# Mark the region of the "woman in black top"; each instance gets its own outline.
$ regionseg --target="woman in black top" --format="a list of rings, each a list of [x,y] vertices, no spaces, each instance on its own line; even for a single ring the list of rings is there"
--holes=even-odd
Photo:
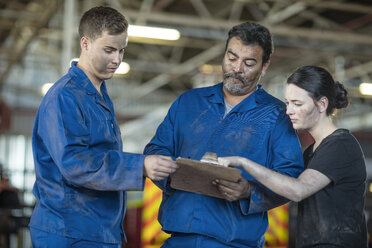
[[[285,93],[287,112],[295,129],[300,130],[307,130],[316,141],[306,149],[304,153],[305,171],[297,178],[288,177],[266,168],[246,158],[236,157],[219,158],[219,164],[242,167],[260,182],[273,191],[293,201],[299,202],[296,247],[339,247],[362,248],[367,247],[367,233],[364,212],[366,170],[364,158],[360,145],[352,134],[346,129],[340,129],[335,126],[330,118],[335,109],[345,108],[348,104],[347,92],[339,82],[335,82],[329,72],[322,68],[313,66],[306,66],[298,69],[288,78]],[[218,180],[219,189],[223,193],[232,194],[226,186],[230,186],[228,181]]]

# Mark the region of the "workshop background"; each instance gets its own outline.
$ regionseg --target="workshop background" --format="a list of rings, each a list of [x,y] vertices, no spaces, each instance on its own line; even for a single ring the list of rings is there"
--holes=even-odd
[[[360,142],[366,157],[368,177],[372,176],[372,1],[366,0],[136,0],[0,0],[0,145],[1,185],[11,184],[12,189],[0,191],[0,248],[32,247],[27,226],[35,201],[32,190],[35,179],[31,145],[31,136],[35,114],[43,96],[49,87],[67,71],[72,59],[79,57],[80,50],[77,29],[81,14],[93,6],[103,5],[114,7],[124,14],[130,23],[129,44],[126,50],[121,70],[107,85],[115,107],[117,119],[121,127],[125,151],[141,153],[165,115],[171,103],[180,94],[194,87],[212,85],[221,81],[221,65],[227,33],[232,26],[245,21],[256,21],[268,27],[273,35],[275,50],[267,74],[260,80],[266,90],[282,100],[286,77],[298,67],[304,65],[318,65],[328,68],[335,77],[348,88],[351,98],[351,105],[336,118],[338,126],[350,129]],[[148,247],[159,247],[167,235],[162,232],[156,219],[158,206],[161,200],[161,192],[147,180],[145,192],[130,192],[125,224],[129,248]],[[270,227],[266,235],[267,241],[266,247],[293,247],[295,204],[288,204],[270,211]],[[368,183],[366,209],[369,226],[372,210],[371,189]],[[300,133],[301,141],[305,145],[312,141],[306,133]],[[167,29],[162,31],[141,31],[141,26]],[[161,37],[143,37],[155,34]]]

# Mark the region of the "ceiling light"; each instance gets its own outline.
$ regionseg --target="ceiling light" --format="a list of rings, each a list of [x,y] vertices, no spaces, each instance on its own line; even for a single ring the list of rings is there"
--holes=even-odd
[[[129,64],[125,62],[121,62],[121,63],[118,68],[115,72],[115,74],[122,75],[127,74],[129,72],[130,68]]]
[[[121,62],[121,63],[118,68],[115,72],[114,74],[117,75],[123,75],[128,73],[130,69],[130,65],[129,64],[125,62]],[[42,85],[41,90],[42,95],[44,96],[53,85],[53,83],[44,83],[46,84]],[[70,62],[70,66],[73,61],[79,61],[79,58],[73,58]]]
[[[79,60],[79,58],[74,58],[70,60],[69,66],[71,66],[72,62],[78,62]]]
[[[46,95],[46,94],[48,91],[53,85],[53,83],[45,83],[41,88],[41,92],[43,96]]]
[[[123,75],[128,73],[130,69],[130,65],[127,63],[123,61],[122,61],[118,68],[115,72],[114,74],[117,75]],[[79,62],[79,58],[73,58],[70,62],[70,66],[73,61]]]
[[[359,90],[362,95],[372,95],[372,83],[361,83],[359,87]]]
[[[222,69],[221,65],[214,65],[208,64],[204,64],[198,67],[198,68],[201,73],[206,74],[218,74],[222,73]]]
[[[142,26],[134,25],[129,25],[128,30],[128,34],[129,36],[146,38],[158,39],[169,40],[178,40],[180,37],[180,33],[178,30],[174,29],[155,27]]]

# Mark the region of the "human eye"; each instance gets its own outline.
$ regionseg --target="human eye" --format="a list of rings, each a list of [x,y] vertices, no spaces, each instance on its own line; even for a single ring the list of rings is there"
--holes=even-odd
[[[247,60],[244,62],[247,67],[252,67],[256,65],[257,64],[256,61],[252,60]]]
[[[235,61],[236,59],[236,57],[231,55],[229,57],[228,55],[228,60],[231,61]]]
[[[227,59],[230,61],[236,61],[238,56],[233,52],[232,51],[228,51],[227,54]]]
[[[108,54],[109,54],[113,53],[116,49],[112,47],[104,47],[104,52]]]

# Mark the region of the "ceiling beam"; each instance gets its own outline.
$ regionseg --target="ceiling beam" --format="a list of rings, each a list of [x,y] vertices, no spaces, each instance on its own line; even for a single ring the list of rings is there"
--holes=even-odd
[[[355,131],[364,130],[372,128],[372,113],[363,113],[365,114],[360,114],[358,115],[345,117],[340,120],[337,122],[338,126],[341,126],[350,130],[351,131]]]
[[[7,49],[12,52],[8,54],[7,64],[4,69],[0,73],[0,92],[2,87],[4,80],[10,71],[10,70],[14,64],[18,63],[23,56],[28,46],[38,33],[38,32],[42,27],[46,26],[50,19],[56,11],[60,5],[61,0],[54,0],[54,3],[51,3],[45,6],[41,3],[44,9],[43,13],[38,13],[39,17],[38,22],[33,25],[35,26],[22,26],[17,34],[21,37],[16,37],[15,43],[13,42],[12,46]]]
[[[315,7],[315,8],[330,9],[337,10],[349,12],[354,12],[361,13],[372,14],[372,7],[369,5],[358,4],[352,3],[347,3],[340,1],[321,1],[315,2],[312,0],[307,0],[303,2],[308,6]]]
[[[358,77],[362,77],[372,72],[372,61],[366,63],[357,65],[352,67],[345,70],[344,73],[345,78],[349,79],[353,79]]]
[[[372,36],[368,35],[351,32],[339,31],[325,30],[305,28],[300,28],[283,25],[267,25],[273,35],[279,35],[284,37],[299,38],[304,38],[310,40],[318,40],[331,41],[337,43],[350,43],[372,45]],[[196,16],[189,16],[177,14],[165,13],[150,13],[147,17],[147,21],[166,23],[177,26],[178,25],[182,27],[189,26],[194,27],[227,30],[233,26],[238,24],[241,22],[212,18],[200,18]],[[132,18],[139,15],[139,11],[130,9],[121,11],[126,15]]]
[[[305,0],[301,0],[303,1],[298,1],[296,2],[301,2],[306,4],[307,6],[311,7],[337,10],[351,12],[372,14],[372,8],[370,5],[366,5],[355,3],[348,3],[340,1],[323,1]],[[285,0],[265,0],[261,2],[271,2],[278,3],[289,4],[293,3],[293,1]],[[256,3],[260,1],[254,0],[235,0],[245,3]]]
[[[119,108],[123,107],[132,101],[145,96],[149,94],[159,88],[169,83],[169,82],[174,76],[178,77],[189,72],[190,72],[199,66],[221,55],[224,51],[224,43],[219,43],[202,52],[188,60],[184,62],[173,67],[169,72],[170,73],[165,73],[161,74],[146,82],[140,86],[136,88],[132,89],[131,95],[132,97],[125,102],[121,104]]]
[[[174,2],[176,0],[161,0],[157,2],[153,7],[153,11],[158,11],[162,10],[166,8]]]
[[[268,27],[272,34],[286,37],[299,38],[304,38],[309,40],[326,41],[331,41],[335,43],[350,43],[357,44],[372,45],[372,36],[368,35],[350,32],[340,31],[325,30],[315,29],[301,28],[291,27],[283,25],[275,25],[277,26]]]
[[[203,0],[190,0],[190,1],[194,8],[196,10],[200,17],[205,18],[210,18],[212,17],[208,9],[202,1]]]
[[[268,16],[263,22],[265,23],[272,24],[279,23],[301,12],[305,10],[306,9],[306,5],[303,3],[301,2],[297,2],[293,4],[280,11],[279,11]]]
[[[143,0],[141,4],[141,6],[139,12],[140,13],[135,20],[135,23],[138,25],[142,25],[146,24],[147,16],[150,13],[153,6],[153,4],[154,0]]]

